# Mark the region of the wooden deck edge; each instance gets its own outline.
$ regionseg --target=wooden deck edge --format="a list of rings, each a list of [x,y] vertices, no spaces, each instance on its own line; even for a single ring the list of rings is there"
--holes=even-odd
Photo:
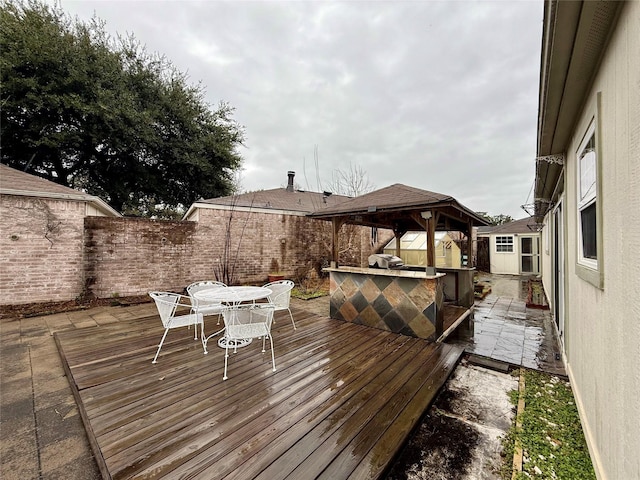
[[[470,314],[474,312],[474,307],[472,306],[463,313],[448,329],[444,331],[440,337],[436,341],[436,343],[442,343]]]
[[[111,476],[93,430],[78,388],[75,382],[69,365],[56,331],[54,338],[62,363],[63,367],[75,400],[80,416],[82,420],[93,455],[102,476],[103,480],[112,480]]]
[[[439,370],[434,370],[425,384],[426,384],[435,377],[435,387],[432,391],[432,395],[425,397],[421,416],[415,420],[411,428],[407,430],[404,441],[399,444],[397,449],[390,455],[389,460],[385,465],[381,465],[376,478],[379,480],[384,479],[397,461],[409,441],[413,436],[420,426],[425,416],[438,395],[457,367],[464,353],[464,347],[456,345],[444,344],[439,344],[439,348],[447,348],[450,350],[445,353],[443,358],[439,363],[443,363],[442,376],[438,376]],[[453,362],[449,363],[450,359]]]

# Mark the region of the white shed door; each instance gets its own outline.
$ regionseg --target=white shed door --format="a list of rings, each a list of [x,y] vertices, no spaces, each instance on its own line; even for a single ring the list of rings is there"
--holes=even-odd
[[[521,257],[520,262],[522,274],[539,274],[539,236],[522,236],[520,239],[520,251]]]

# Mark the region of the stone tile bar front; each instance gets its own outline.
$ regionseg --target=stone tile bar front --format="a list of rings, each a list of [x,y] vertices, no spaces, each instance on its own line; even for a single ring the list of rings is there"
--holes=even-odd
[[[376,269],[352,267],[325,268],[330,274],[330,314],[331,318],[364,325],[406,335],[432,340],[436,340],[443,330],[443,280],[446,274],[440,273],[433,275],[418,271]]]

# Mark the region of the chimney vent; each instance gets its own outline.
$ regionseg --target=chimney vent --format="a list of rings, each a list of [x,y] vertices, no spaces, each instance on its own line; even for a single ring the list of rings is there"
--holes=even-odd
[[[294,190],[294,180],[295,172],[293,171],[288,171],[288,182],[287,186],[286,191],[291,192],[295,191]]]

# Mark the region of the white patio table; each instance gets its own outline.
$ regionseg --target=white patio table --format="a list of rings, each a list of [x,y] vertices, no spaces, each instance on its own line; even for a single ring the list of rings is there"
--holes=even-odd
[[[204,289],[193,294],[197,300],[212,302],[219,302],[230,305],[237,305],[244,302],[248,302],[266,298],[272,294],[272,290],[264,287],[248,286],[232,286],[226,287],[214,286],[209,289]],[[230,347],[242,347],[250,344],[253,339],[246,339],[241,341],[237,341],[231,340]],[[222,333],[224,329],[207,336],[204,342],[206,346],[210,338]],[[218,346],[222,348],[226,348],[226,339],[223,337],[218,340]]]

